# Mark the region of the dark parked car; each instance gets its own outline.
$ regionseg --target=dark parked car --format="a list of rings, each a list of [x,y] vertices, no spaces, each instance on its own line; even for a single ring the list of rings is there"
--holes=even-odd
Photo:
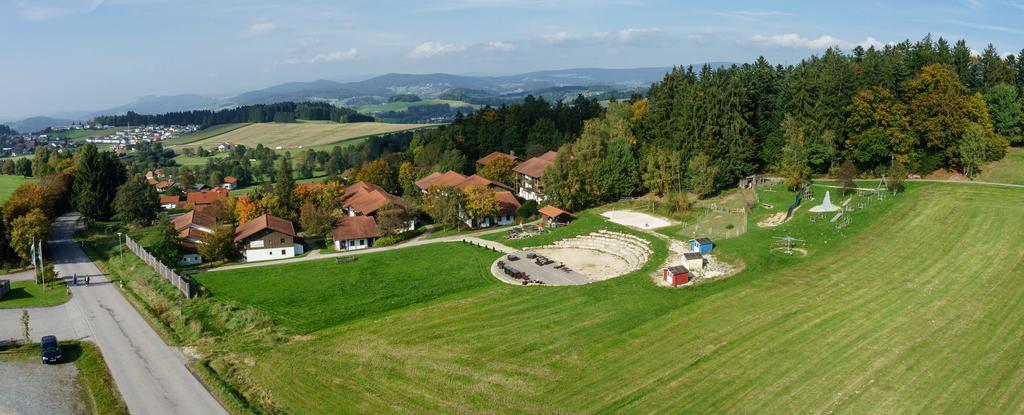
[[[43,363],[58,363],[62,356],[61,349],[57,339],[55,336],[50,335],[41,337],[41,354]]]

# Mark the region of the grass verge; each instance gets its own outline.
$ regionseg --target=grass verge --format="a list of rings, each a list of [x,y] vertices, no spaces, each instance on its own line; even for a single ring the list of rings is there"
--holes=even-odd
[[[67,302],[70,298],[70,294],[63,281],[42,285],[38,284],[34,281],[15,281],[11,283],[11,291],[6,294],[0,301],[0,309],[31,308],[56,306]]]

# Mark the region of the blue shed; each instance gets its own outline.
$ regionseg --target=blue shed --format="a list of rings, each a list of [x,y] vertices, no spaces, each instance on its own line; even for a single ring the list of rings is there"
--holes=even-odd
[[[690,252],[697,252],[703,254],[709,254],[712,252],[714,245],[712,241],[708,238],[698,238],[690,240]]]

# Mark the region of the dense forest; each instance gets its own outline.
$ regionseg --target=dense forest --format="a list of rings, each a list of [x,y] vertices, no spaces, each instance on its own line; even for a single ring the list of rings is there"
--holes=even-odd
[[[200,110],[168,113],[155,115],[145,115],[129,112],[124,115],[113,115],[96,117],[94,121],[101,124],[115,126],[140,125],[200,125],[204,127],[221,124],[236,123],[293,122],[298,119],[307,120],[323,120],[339,122],[371,122],[375,120],[371,117],[362,115],[351,109],[334,106],[328,103],[318,102],[280,102],[282,103],[250,105],[216,111],[208,110]]]
[[[962,40],[954,44],[928,36],[915,43],[908,41],[879,48],[857,48],[848,54],[832,48],[820,56],[811,56],[795,66],[772,66],[762,57],[753,63],[716,69],[674,68],[661,82],[652,86],[647,98],[635,97],[627,103],[612,103],[604,116],[588,122],[578,140],[563,147],[545,182],[553,201],[574,209],[648,190],[660,194],[687,192],[703,195],[735,184],[744,175],[765,171],[784,176],[793,187],[812,175],[834,172],[842,166],[865,175],[918,173],[927,174],[941,168],[954,169],[970,177],[978,173],[984,162],[1003,158],[1008,144],[1022,145],[1024,74],[1024,61],[1013,55],[1001,56],[992,45],[976,56]],[[631,165],[612,178],[600,176],[616,163],[602,163],[609,156]]]

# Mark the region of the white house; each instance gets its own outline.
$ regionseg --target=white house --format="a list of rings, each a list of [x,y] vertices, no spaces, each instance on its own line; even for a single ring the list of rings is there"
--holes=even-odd
[[[527,200],[542,201],[545,197],[543,188],[542,179],[545,169],[554,162],[557,157],[558,153],[553,151],[549,151],[543,155],[529,159],[516,166],[513,170],[517,176],[516,191],[519,197]]]
[[[303,245],[295,241],[297,236],[292,221],[264,214],[243,224],[236,228],[234,241],[239,244],[244,257],[247,262],[289,258],[303,253]]]
[[[333,243],[336,250],[342,251],[363,249],[372,247],[377,239],[382,236],[379,228],[374,218],[370,216],[344,216],[337,221],[332,231]]]

